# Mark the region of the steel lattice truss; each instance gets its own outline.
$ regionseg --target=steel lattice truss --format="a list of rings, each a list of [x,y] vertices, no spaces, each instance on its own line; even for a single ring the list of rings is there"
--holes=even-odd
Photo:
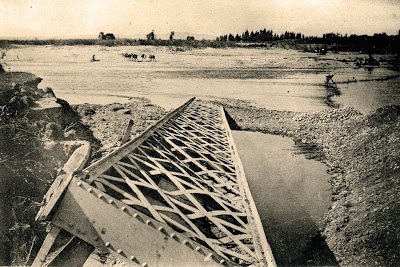
[[[222,108],[205,102],[194,101],[181,111],[173,116],[158,128],[132,151],[128,151],[105,169],[97,166],[89,167],[87,180],[98,189],[183,234],[195,241],[211,249],[221,256],[242,265],[252,265],[260,261],[255,243],[254,228],[251,224],[251,215],[246,207],[245,194],[239,185],[236,166],[228,136],[226,119]]]

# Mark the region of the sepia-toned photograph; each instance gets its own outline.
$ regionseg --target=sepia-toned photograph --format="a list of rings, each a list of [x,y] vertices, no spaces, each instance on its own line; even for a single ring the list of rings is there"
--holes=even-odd
[[[0,266],[164,267],[197,266],[293,267],[312,266],[400,266],[400,0],[87,0],[0,0]]]

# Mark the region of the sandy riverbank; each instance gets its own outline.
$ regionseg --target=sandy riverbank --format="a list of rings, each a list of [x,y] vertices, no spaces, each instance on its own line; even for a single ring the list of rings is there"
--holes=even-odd
[[[315,113],[306,113],[268,110],[256,108],[239,101],[221,100],[227,111],[242,130],[260,131],[291,137],[307,151],[309,156],[325,162],[330,168],[333,197],[333,204],[326,216],[326,225],[323,233],[330,248],[342,266],[400,266],[399,244],[400,236],[399,189],[400,159],[399,106],[386,107],[366,116],[352,109],[331,109]],[[148,126],[160,118],[166,111],[144,99],[135,99],[131,102],[123,104],[99,105],[85,104],[72,107],[37,88],[38,81],[30,83],[38,78],[29,74],[8,74],[2,77],[2,93],[7,92],[8,101],[2,102],[3,111],[1,115],[2,143],[1,167],[13,176],[14,180],[6,193],[12,201],[13,210],[5,208],[2,212],[14,213],[13,219],[2,226],[12,228],[10,240],[12,247],[14,265],[25,263],[31,247],[35,249],[43,233],[43,226],[37,225],[33,222],[34,215],[38,208],[41,197],[55,177],[56,171],[64,163],[70,152],[66,148],[55,160],[49,161],[59,149],[57,145],[62,141],[82,139],[92,142],[96,152],[92,155],[96,158],[118,146],[129,119],[134,121],[132,136],[139,134]],[[50,109],[44,109],[35,116],[27,118],[26,114],[35,113],[36,102],[43,98],[53,99],[60,106]],[[34,184],[29,191],[15,191],[15,183],[21,187]],[[22,155],[14,156],[21,150],[27,151]],[[11,128],[14,135],[7,134]],[[4,110],[18,112],[4,113]],[[11,101],[13,96],[19,96],[15,99]]]

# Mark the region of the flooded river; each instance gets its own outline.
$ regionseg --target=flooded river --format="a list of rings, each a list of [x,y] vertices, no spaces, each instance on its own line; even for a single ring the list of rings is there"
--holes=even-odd
[[[136,46],[130,47],[69,46],[23,46],[8,51],[4,60],[7,69],[14,71],[24,71],[33,73],[42,78],[41,87],[51,87],[58,96],[72,104],[83,103],[104,103],[128,101],[129,97],[144,97],[168,109],[175,108],[191,97],[216,98],[228,98],[246,100],[257,106],[278,110],[306,111],[318,111],[329,107],[325,104],[327,92],[322,84],[328,73],[335,74],[334,79],[338,81],[346,81],[353,78],[360,79],[374,79],[399,74],[385,68],[376,69],[371,72],[355,68],[353,63],[344,62],[366,55],[350,54],[330,54],[323,56],[289,50],[273,49],[269,50],[261,49],[232,48],[228,49],[177,49],[173,47]],[[386,104],[400,104],[399,86],[400,78],[390,81],[353,83],[340,85],[339,89],[343,88],[341,97],[335,100],[343,106],[353,106],[367,111]],[[154,63],[147,60],[134,62],[123,57],[121,53],[153,54],[157,57]],[[89,62],[93,55],[101,61]]]

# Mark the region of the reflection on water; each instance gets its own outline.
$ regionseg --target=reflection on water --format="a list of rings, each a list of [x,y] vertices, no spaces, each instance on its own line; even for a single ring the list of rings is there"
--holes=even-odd
[[[307,159],[302,155],[298,154],[292,140],[278,136],[252,132],[234,131],[233,136],[246,173],[247,180],[259,213],[267,237],[278,265],[335,265],[335,261],[332,253],[319,233],[319,229],[322,225],[323,214],[327,211],[331,203],[330,187],[328,182],[329,176],[326,171],[327,167],[322,163]]]

